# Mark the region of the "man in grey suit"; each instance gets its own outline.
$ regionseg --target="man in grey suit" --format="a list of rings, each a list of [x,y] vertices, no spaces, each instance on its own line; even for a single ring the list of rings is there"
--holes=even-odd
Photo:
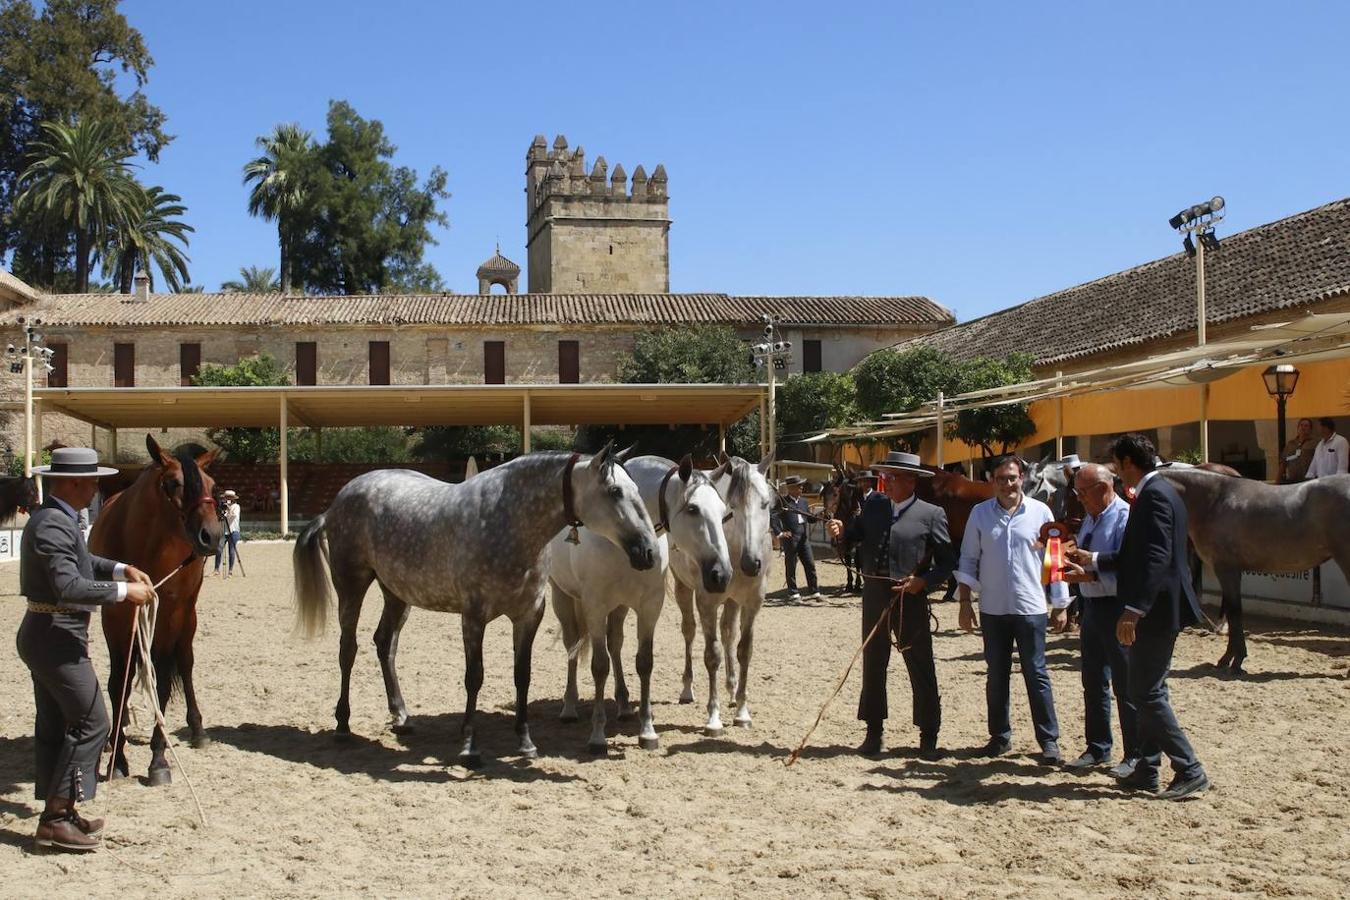
[[[97,489],[97,477],[117,471],[99,467],[96,451],[83,448],[63,448],[53,451],[51,465],[34,468],[48,490],[45,503],[29,518],[21,539],[20,591],[29,604],[17,635],[18,653],[32,674],[36,711],[35,740],[35,797],[46,802],[36,834],[37,847],[80,852],[100,847],[103,820],[86,820],[77,813],[75,804],[95,796],[99,755],[110,733],[107,709],[88,651],[88,626],[91,612],[101,606],[124,601],[142,605],[154,595],[149,577],[136,568],[90,554],[78,522],[78,510],[87,507]]]

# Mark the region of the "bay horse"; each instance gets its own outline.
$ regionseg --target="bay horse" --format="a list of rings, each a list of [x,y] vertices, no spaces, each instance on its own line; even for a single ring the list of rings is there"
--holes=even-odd
[[[453,485],[410,470],[376,470],[355,478],[341,489],[328,509],[302,530],[293,552],[296,604],[300,629],[311,636],[323,630],[330,602],[329,579],[338,596],[340,691],[335,713],[337,737],[350,736],[350,678],[357,651],[356,631],[365,594],[373,581],[380,584],[385,606],[374,638],[395,733],[412,731],[395,668],[398,637],[412,607],[460,614],[464,646],[466,702],[458,761],[469,768],[482,765],[475,725],[477,697],[483,681],[482,641],[486,624],[503,614],[512,620],[516,695],[515,728],[520,756],[536,757],[527,719],[532,645],[545,608],[544,595],[550,563],[550,541],[564,528],[584,526],[623,551],[632,569],[645,572],[657,563],[657,538],[645,504],[610,443],[592,458],[558,451],[524,455]]]
[[[0,525],[9,525],[20,512],[26,513],[41,506],[40,494],[35,476],[0,476]]]
[[[181,685],[192,747],[201,748],[210,743],[203,728],[193,680],[193,640],[197,626],[196,604],[203,577],[203,566],[196,561],[213,554],[222,534],[213,497],[214,482],[205,471],[218,453],[190,446],[169,455],[147,434],[146,445],[151,461],[131,486],[106,501],[88,539],[91,553],[136,566],[157,582],[187,563],[157,590],[159,605],[151,651],[161,712],[166,709],[174,684]],[[135,677],[135,657],[127,670],[128,656],[133,654],[132,629],[138,607],[123,602],[101,608],[102,627],[109,651],[109,693],[114,704],[121,704],[114,717],[121,725],[113,736],[113,778],[130,775],[125,750],[124,671]],[[149,783],[154,787],[172,782],[166,754],[167,738],[158,724],[152,733]]]
[[[692,644],[695,636],[695,609],[705,637],[704,659],[709,679],[708,715],[703,734],[714,737],[724,734],[718,685],[718,670],[725,660],[727,692],[736,704],[735,726],[750,728],[752,719],[747,700],[748,672],[753,652],[754,623],[766,596],[770,564],[774,557],[769,523],[771,506],[778,496],[765,477],[773,458],[767,457],[756,466],[739,457],[729,457],[711,479],[732,514],[723,527],[733,568],[731,581],[723,594],[712,593],[687,569],[675,567],[674,593],[681,612],[681,627],[685,643],[685,668],[680,703],[693,702]]]
[[[1213,568],[1221,588],[1223,614],[1228,622],[1228,643],[1216,666],[1240,673],[1247,654],[1242,611],[1241,582],[1244,570],[1275,573],[1306,571],[1331,559],[1350,577],[1350,534],[1343,525],[1350,520],[1350,475],[1335,475],[1288,485],[1275,485],[1194,467],[1172,465],[1159,468],[1160,474],[1175,486],[1187,507],[1189,534],[1200,557]]]
[[[822,486],[823,515],[825,519],[837,519],[842,522],[844,530],[840,538],[833,542],[836,553],[846,570],[846,582],[842,593],[854,593],[862,590],[862,577],[856,573],[859,542],[847,539],[849,522],[860,513],[863,497],[863,489],[858,480],[858,474],[836,470],[835,475]]]
[[[638,645],[636,665],[640,680],[639,747],[652,750],[660,746],[651,710],[651,676],[653,665],[653,635],[665,600],[668,571],[675,570],[685,581],[697,581],[710,595],[725,592],[733,571],[722,527],[727,508],[708,474],[693,468],[691,456],[686,455],[678,464],[658,456],[643,456],[624,463],[660,533],[656,563],[651,569],[635,573],[622,550],[600,536],[584,531],[575,545],[561,533],[551,541],[552,561],[549,572],[553,608],[562,627],[564,644],[569,648],[567,686],[560,718],[565,722],[577,721],[577,668],[589,638],[595,692],[588,750],[594,754],[606,753],[605,685],[612,661],[619,720],[632,716],[621,660],[625,620],[630,607],[636,612]]]

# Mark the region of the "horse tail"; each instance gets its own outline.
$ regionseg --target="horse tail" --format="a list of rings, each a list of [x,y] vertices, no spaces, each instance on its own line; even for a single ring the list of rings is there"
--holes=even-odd
[[[307,637],[314,637],[323,633],[331,600],[330,584],[324,565],[327,549],[324,533],[325,515],[320,513],[298,536],[293,554],[297,630]]]

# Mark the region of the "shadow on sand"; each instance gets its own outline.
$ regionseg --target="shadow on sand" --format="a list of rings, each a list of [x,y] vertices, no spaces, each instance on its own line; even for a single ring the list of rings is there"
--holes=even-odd
[[[1132,794],[1120,788],[1105,774],[1098,773],[1096,777],[1070,775],[1060,770],[1010,758],[993,759],[957,759],[948,763],[930,763],[913,759],[902,766],[882,765],[870,770],[868,774],[891,779],[887,784],[865,783],[858,790],[917,794],[956,805],[981,805],[1013,800],[1041,803],[1056,799],[1083,801],[1126,798]],[[1037,781],[1029,782],[1007,780],[1007,776],[1036,777]]]

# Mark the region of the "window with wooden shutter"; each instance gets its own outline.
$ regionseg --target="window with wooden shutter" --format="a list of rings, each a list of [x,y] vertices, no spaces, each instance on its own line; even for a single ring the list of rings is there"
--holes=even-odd
[[[579,342],[574,340],[560,340],[558,344],[559,361],[558,366],[559,384],[574,384],[579,383]]]
[[[390,385],[390,346],[388,341],[370,341],[369,346],[369,383],[373,385]]]
[[[135,387],[135,345],[131,343],[114,343],[114,387]]]
[[[317,385],[317,347],[316,342],[297,342],[295,347],[296,359],[296,385]]]
[[[822,361],[821,340],[803,340],[802,353],[803,372],[822,372]]]
[[[49,361],[53,371],[47,373],[47,387],[69,387],[68,378],[68,345],[64,343],[54,343],[50,342],[46,345],[53,351]]]
[[[180,386],[192,386],[193,380],[200,370],[201,358],[201,343],[182,343],[180,347]]]
[[[484,341],[484,384],[505,384],[505,372],[504,341]]]

